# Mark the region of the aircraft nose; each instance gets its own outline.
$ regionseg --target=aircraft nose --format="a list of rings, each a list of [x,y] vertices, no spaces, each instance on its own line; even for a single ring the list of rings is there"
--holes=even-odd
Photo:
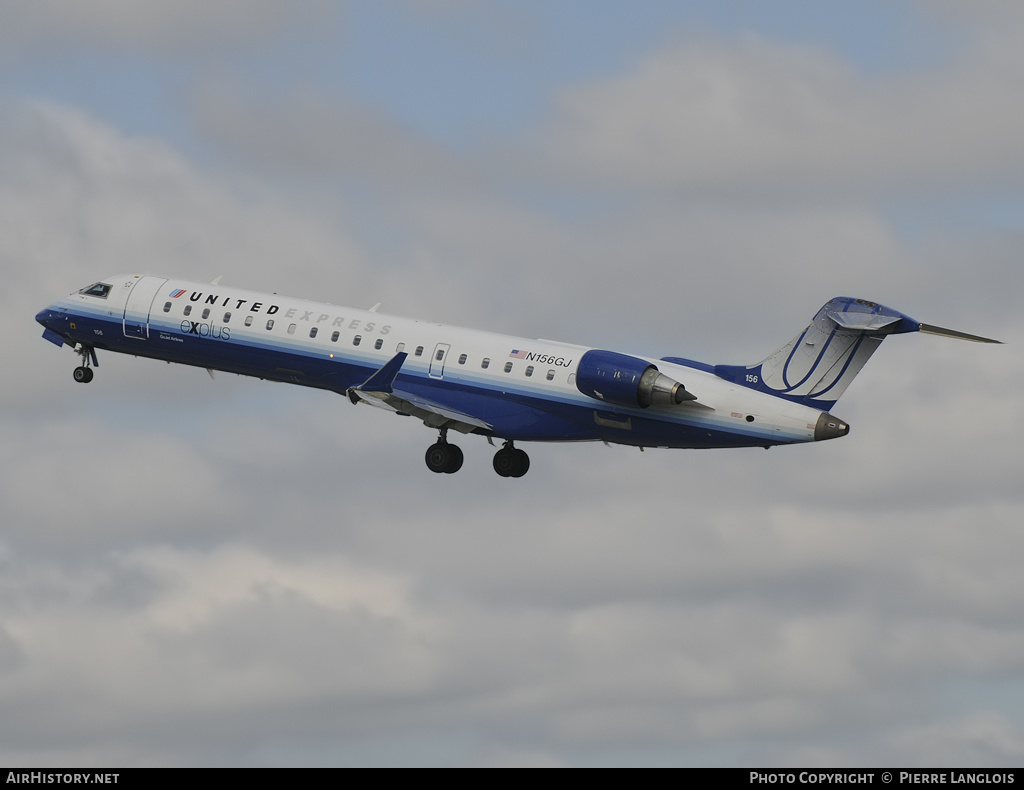
[[[822,412],[819,417],[816,424],[814,434],[814,440],[819,441],[846,436],[849,432],[849,425],[827,412]]]
[[[49,341],[59,346],[63,345],[67,340],[64,334],[67,331],[65,317],[62,313],[52,309],[52,307],[49,307],[36,313],[35,320],[44,327],[43,337]]]
[[[59,330],[65,326],[66,316],[63,312],[55,310],[51,305],[38,312],[35,317],[35,320],[44,327],[51,330]]]

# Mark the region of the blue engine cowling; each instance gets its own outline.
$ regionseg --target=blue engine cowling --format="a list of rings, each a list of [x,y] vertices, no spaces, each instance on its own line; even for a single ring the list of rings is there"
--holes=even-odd
[[[576,386],[583,394],[596,399],[621,405],[646,408],[652,405],[677,405],[685,401],[697,399],[681,384],[659,372],[657,366],[638,358],[614,352],[599,350],[591,350],[584,353],[580,360],[576,374]]]

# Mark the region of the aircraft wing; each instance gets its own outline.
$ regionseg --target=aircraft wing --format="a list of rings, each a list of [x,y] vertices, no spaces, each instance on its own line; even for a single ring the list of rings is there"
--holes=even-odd
[[[493,425],[437,401],[393,387],[394,381],[407,356],[406,352],[400,352],[362,384],[347,391],[349,399],[354,403],[362,402],[401,414],[419,417],[429,427],[454,429],[462,433],[469,433],[477,429],[491,430]]]

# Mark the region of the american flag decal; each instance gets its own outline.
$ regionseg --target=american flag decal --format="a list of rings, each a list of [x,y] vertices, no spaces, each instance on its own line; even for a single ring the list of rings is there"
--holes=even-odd
[[[181,296],[186,293],[186,289],[180,289],[172,292],[168,295],[172,298],[177,298]]]
[[[519,359],[525,359],[527,355],[527,351],[513,349],[508,358]]]

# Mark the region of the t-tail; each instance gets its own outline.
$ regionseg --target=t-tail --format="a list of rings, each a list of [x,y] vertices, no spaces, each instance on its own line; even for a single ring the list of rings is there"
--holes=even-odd
[[[925,333],[982,343],[1000,343],[995,340],[922,323],[889,307],[861,299],[837,297],[825,304],[801,333],[759,363],[751,366],[718,365],[714,368],[716,375],[733,382],[826,411],[834,405],[887,335],[921,331]]]

